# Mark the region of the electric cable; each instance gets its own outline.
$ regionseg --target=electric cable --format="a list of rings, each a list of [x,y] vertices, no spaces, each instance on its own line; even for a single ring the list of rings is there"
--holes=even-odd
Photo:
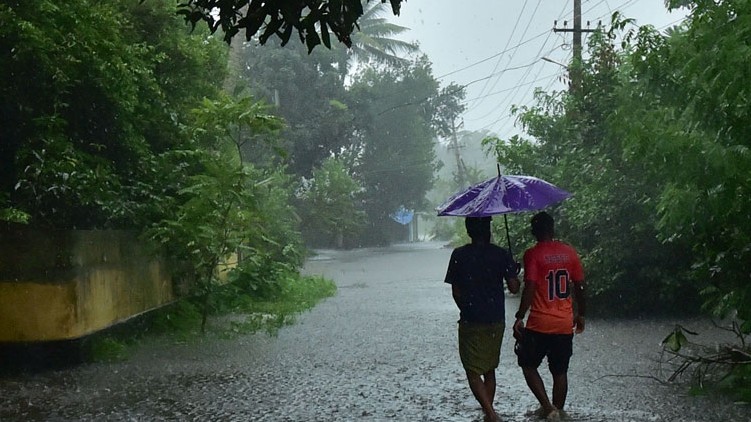
[[[530,27],[540,5],[542,0],[538,0],[534,10],[532,12],[524,30],[519,39],[523,39]],[[486,88],[488,91],[492,91],[501,79],[501,73],[495,80],[489,88],[487,88],[488,84],[487,82],[481,91],[480,90],[480,95],[484,93]],[[508,58],[508,63],[511,63],[519,50],[518,46]],[[475,104],[476,107],[483,103],[482,99],[481,101]],[[549,37],[544,41],[542,49],[547,42]]]

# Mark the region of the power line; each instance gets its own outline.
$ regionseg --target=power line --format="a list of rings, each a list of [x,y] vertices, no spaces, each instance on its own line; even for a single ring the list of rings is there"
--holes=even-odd
[[[471,120],[481,120],[494,113],[500,108],[505,107],[504,105],[512,94],[509,94],[494,107],[482,116]],[[547,45],[553,32],[548,32],[548,35],[540,47],[536,56],[539,58],[543,57],[542,52]],[[532,68],[530,66],[518,81],[517,84],[523,83],[531,72]],[[540,2],[538,1],[537,5],[528,23],[524,33],[525,35],[539,6]],[[474,104],[469,109],[475,108],[483,102],[481,101]],[[490,89],[491,90],[496,86],[500,78],[498,78]],[[560,16],[564,13],[566,8],[565,6],[561,9]],[[552,53],[557,47],[555,47],[545,55]],[[482,95],[485,92],[481,91],[478,95]],[[518,47],[514,52],[514,54],[518,51]],[[486,97],[478,97],[482,99]],[[465,110],[465,115],[468,110]]]
[[[610,8],[609,3],[608,6],[609,12],[606,14],[598,16],[595,20],[600,20],[607,16],[612,16],[615,10],[616,11],[624,10],[626,8],[630,7],[630,4],[640,0],[628,0],[618,6],[614,9]],[[601,3],[605,1],[606,0],[602,0]]]
[[[418,105],[423,103],[431,98],[442,94],[433,94],[416,101],[412,102],[407,102],[399,104],[384,110],[377,114],[379,116],[396,109],[411,105]],[[490,75],[480,78],[471,81],[465,84],[458,85],[456,89],[445,93],[446,94],[450,95],[463,89],[473,84],[492,78],[496,74],[490,74]],[[536,58],[533,62],[527,64],[514,67],[509,67],[503,69],[496,73],[500,73],[511,70],[516,70],[521,69],[532,66],[540,60],[540,58]]]
[[[473,63],[464,67],[450,72],[437,77],[435,79],[442,79],[446,77],[454,74],[468,69],[483,63],[501,55],[513,49],[529,43],[551,32],[551,30],[547,30],[539,34],[514,46],[503,50],[493,55],[486,58]]]
[[[514,89],[509,90],[509,94],[504,97],[495,108],[481,117],[473,120],[481,120],[500,109],[505,109],[515,102],[516,95],[521,87],[530,85],[524,95],[526,96],[532,84],[528,84],[524,83],[529,75],[531,74],[532,68],[529,68],[519,80]],[[541,46],[537,53],[537,57],[542,58],[547,56],[563,45],[557,46],[543,55],[543,51],[547,44],[551,35],[555,32],[549,32],[548,36]],[[566,7],[565,2],[559,13],[559,19],[565,15]],[[538,78],[544,67],[540,67],[535,77]]]
[[[607,0],[601,0],[596,2],[592,1],[592,2],[585,1],[589,7],[587,9],[584,13],[588,13],[597,8],[604,3],[609,11],[603,15],[595,19],[595,21],[612,14],[614,10],[623,10],[636,6],[639,0],[627,0],[623,2],[615,9],[611,7]],[[532,68],[529,68],[519,84],[515,88],[519,89],[524,86],[529,86],[523,97],[526,97],[533,83],[523,83],[526,77],[532,72]],[[502,115],[497,118],[497,119],[481,128],[482,129],[490,128],[505,119],[508,116]],[[685,20],[685,16],[659,28],[660,31],[675,24]],[[513,119],[509,119],[504,125],[497,130],[501,132],[505,131],[507,126],[513,123]],[[543,91],[548,91],[555,81],[555,77],[546,85]],[[532,99],[527,101],[525,106],[535,100]],[[502,91],[506,92],[513,90],[513,88]],[[537,75],[542,72],[542,68],[540,68]],[[483,118],[473,119],[476,120],[480,120]],[[557,75],[561,76],[560,71]]]
[[[547,34],[547,39],[543,42],[542,50],[547,43],[552,32],[553,31],[547,30],[540,33],[527,40],[522,41],[511,47],[507,47],[511,40],[509,36],[509,40],[506,44],[506,47],[501,51],[490,56],[453,71],[443,74],[435,78],[437,79],[441,79],[471,68],[479,65],[504,54],[512,50],[516,51],[520,47],[530,43]],[[559,18],[563,16],[566,6],[564,5],[559,14]],[[485,80],[500,72],[494,72],[487,77],[481,79]],[[478,81],[476,80],[462,86],[466,87]],[[531,18],[525,30],[525,34],[531,23]],[[515,68],[511,67],[503,70],[500,73],[507,70],[512,70]]]
[[[539,7],[541,3],[541,0],[539,0],[533,12],[521,37],[522,38],[525,36]],[[538,52],[537,56],[539,57],[539,53],[540,53],[547,43],[550,37],[551,33],[548,33],[548,36],[543,43]],[[519,50],[518,46],[514,51],[509,59],[509,63],[511,61]],[[500,75],[489,89],[490,90],[494,89],[500,79]],[[530,73],[531,69],[530,67],[522,78],[523,81],[526,77],[526,75]]]
[[[559,77],[561,74],[562,70],[555,73],[547,75],[536,80],[523,84],[524,86],[531,85],[541,80],[548,78]],[[502,115],[492,122],[483,126],[480,130],[489,128],[508,116],[506,115]],[[520,86],[514,86],[516,87],[509,88],[509,90],[518,88]],[[554,80],[556,79],[551,79]]]
[[[506,106],[507,101],[511,98],[513,94],[509,94],[502,100],[493,108],[484,115],[472,120],[481,120],[494,113],[499,109],[507,107]],[[557,47],[555,47],[547,53],[543,55],[542,51],[545,47],[549,38],[549,36],[541,47],[536,56],[538,60],[534,62],[539,63],[539,60],[553,52]],[[528,67],[526,71],[518,81],[516,87],[518,87],[525,81],[527,76],[531,73],[532,67]]]
[[[684,17],[669,23],[657,29],[659,31],[661,31],[678,23],[685,21],[686,17]]]
[[[547,78],[551,78],[544,91],[547,91],[554,81],[562,76],[562,73],[566,70],[562,67],[558,72],[539,79],[540,80]],[[487,129],[493,126],[499,122],[503,119],[509,117],[509,115],[500,115],[497,119],[492,122],[485,125],[480,129]],[[535,100],[533,98],[529,100],[523,105],[527,105],[530,102]],[[532,83],[522,84],[525,85],[532,85]],[[505,128],[505,124],[501,129]]]
[[[529,93],[532,88],[532,84],[528,84],[526,91],[522,94],[521,98],[523,99],[527,97]],[[540,73],[542,72],[543,68],[541,67],[538,71],[535,77],[536,78],[538,78]],[[508,127],[509,122],[507,122],[507,123],[503,125],[499,131],[499,132],[506,128],[507,125]],[[508,108],[512,103],[513,105],[513,99],[512,99],[507,106]]]
[[[530,89],[532,89],[532,85],[533,84],[529,83],[527,89],[522,96],[522,98],[528,97]],[[502,132],[510,123],[513,126],[512,120],[508,120],[507,123],[502,126],[501,127],[497,132]],[[542,68],[540,68],[535,78],[538,78],[540,73],[542,72]]]
[[[555,73],[544,77],[538,77],[540,78],[522,84],[507,88],[506,88],[483,95],[483,97],[488,97],[507,92],[519,88],[520,86],[524,86],[531,85],[535,83],[540,81],[545,80],[550,77],[559,75],[559,71]],[[476,97],[472,99],[477,99],[480,97]],[[478,118],[473,120],[479,120]]]
[[[607,0],[601,0],[587,9],[584,13],[587,13],[593,10],[603,3],[607,4]],[[635,2],[639,0],[628,0],[620,5],[619,8],[625,8],[633,5],[634,1]],[[503,127],[500,128],[499,131],[503,131],[508,126],[509,122],[506,122]],[[487,126],[491,126],[503,119],[503,116]],[[529,87],[524,94],[524,97],[529,93]],[[551,81],[548,86],[552,85],[552,79]],[[599,20],[602,16],[598,18]],[[609,9],[609,3],[608,6]],[[611,12],[612,14],[612,9]]]
[[[534,10],[532,12],[524,30],[519,39],[523,39],[528,31],[535,16],[542,0],[538,0]],[[486,90],[493,90],[501,78],[501,75],[498,76],[493,83],[488,89],[489,79],[480,91],[480,94],[483,94]],[[513,60],[520,48],[516,47],[508,59],[509,64]],[[474,105],[479,106],[483,102],[482,100]],[[513,38],[513,33],[512,31],[509,41]],[[519,19],[521,21],[521,13]],[[548,42],[546,38],[545,43]],[[499,58],[499,64],[501,59]],[[526,0],[525,3],[526,6]]]
[[[582,13],[585,14],[586,14],[590,12],[596,8],[598,6],[603,3],[606,3],[606,4],[608,7],[608,8],[612,13],[612,9],[607,5],[607,0],[602,0],[600,1]]]

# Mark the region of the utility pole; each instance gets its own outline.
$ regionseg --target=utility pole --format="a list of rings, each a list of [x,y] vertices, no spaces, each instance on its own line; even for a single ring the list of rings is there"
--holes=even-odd
[[[582,29],[581,24],[581,0],[574,0],[574,16],[573,29],[567,28],[567,21],[564,21],[564,28],[560,28],[554,27],[553,32],[573,32],[573,52],[574,60],[572,64],[569,68],[569,77],[571,81],[570,91],[575,92],[581,85],[581,72],[582,50],[582,33],[590,33],[596,31],[592,29]],[[556,21],[553,25],[557,25]]]
[[[466,181],[466,168],[465,166],[459,150],[460,148],[458,141],[457,134],[457,126],[454,117],[452,120],[452,134],[451,143],[449,149],[454,150],[455,157],[457,162],[457,175],[460,188],[464,188]]]

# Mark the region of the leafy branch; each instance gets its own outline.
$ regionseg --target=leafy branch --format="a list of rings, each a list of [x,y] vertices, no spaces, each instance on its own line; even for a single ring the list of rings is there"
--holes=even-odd
[[[747,347],[744,333],[737,322],[733,321],[730,328],[715,326],[720,329],[733,332],[739,344],[722,344],[712,347],[689,341],[689,336],[699,335],[679,325],[662,341],[663,349],[660,361],[675,364],[674,368],[667,381],[672,383],[690,371],[692,378],[702,389],[707,381],[716,379],[721,382],[733,382],[738,373],[743,378],[751,366],[751,350]]]

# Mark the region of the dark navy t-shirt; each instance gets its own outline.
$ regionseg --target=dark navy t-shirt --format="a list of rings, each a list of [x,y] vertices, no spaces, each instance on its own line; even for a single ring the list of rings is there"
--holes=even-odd
[[[490,323],[505,322],[505,313],[503,280],[515,277],[513,260],[507,250],[493,244],[468,244],[455,249],[452,253],[447,272],[445,282],[457,286],[460,291],[460,321],[474,323]]]

